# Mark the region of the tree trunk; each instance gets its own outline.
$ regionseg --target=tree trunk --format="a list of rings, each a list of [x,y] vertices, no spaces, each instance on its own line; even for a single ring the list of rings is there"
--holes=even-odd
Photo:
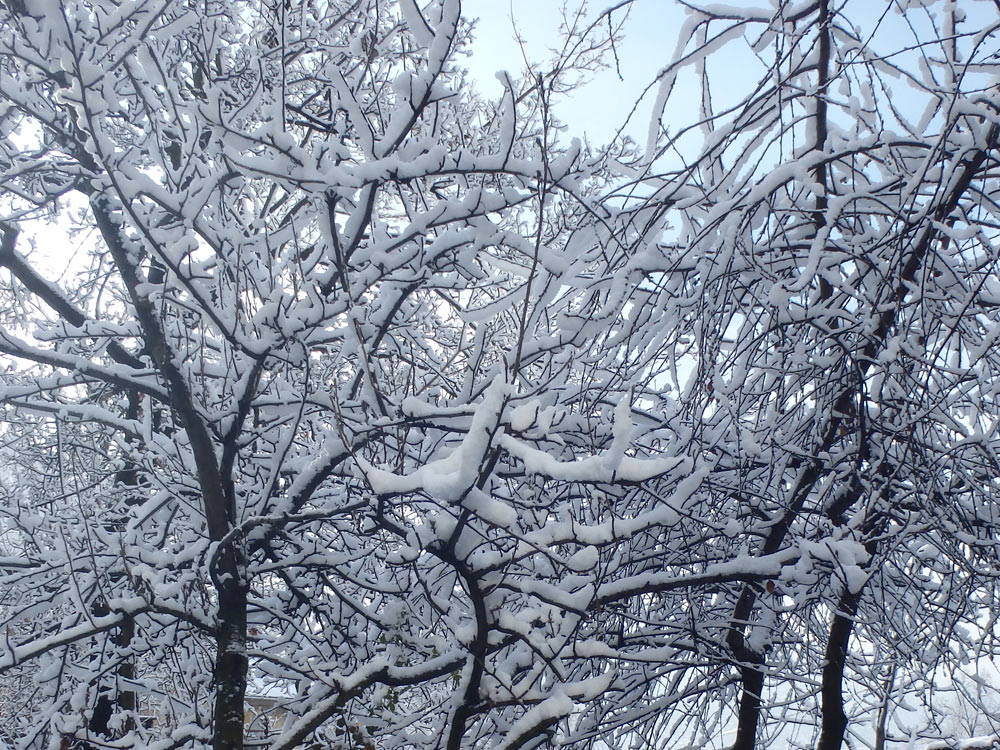
[[[764,680],[764,673],[760,668],[744,667],[741,671],[742,684],[738,720],[737,734],[731,750],[754,750],[761,705],[761,698]]]
[[[816,750],[838,750],[842,745],[847,725],[847,718],[844,711],[843,688],[843,676],[845,669],[849,641],[853,628],[861,594],[845,591],[841,596],[838,603],[838,610],[834,615],[825,652],[825,662],[822,674],[821,699],[821,732]]]
[[[218,629],[216,638],[217,654],[214,674],[215,692],[213,750],[242,750],[244,737],[244,702],[247,682],[248,662],[246,650],[247,617],[247,591],[239,584],[219,587]]]

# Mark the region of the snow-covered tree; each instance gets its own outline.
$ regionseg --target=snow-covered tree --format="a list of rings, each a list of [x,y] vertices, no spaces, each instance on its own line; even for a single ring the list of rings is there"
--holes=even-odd
[[[888,748],[897,736],[891,718],[935,668],[992,655],[998,560],[996,331],[1000,331],[996,199],[998,17],[990,5],[927,2],[874,14],[866,2],[689,7],[676,49],[650,89],[654,117],[642,147],[625,136],[602,150],[581,146],[560,128],[557,105],[586,71],[615,60],[627,1],[595,15],[570,14],[556,62],[502,80],[506,92],[492,103],[476,96],[460,66],[471,30],[457,0],[148,1],[8,0],[0,9],[0,288],[4,469],[0,526],[4,629],[0,668],[34,685],[10,732],[22,746],[149,747],[533,748],[547,745],[842,746],[850,723],[857,740]],[[265,692],[273,721],[255,721],[247,738],[248,690]]]
[[[734,747],[750,749],[770,739],[789,743],[790,724],[808,727],[795,740],[827,749],[842,746],[849,712],[857,712],[859,741],[872,741],[867,725],[879,725],[879,695],[888,671],[932,670],[939,661],[986,656],[978,643],[992,641],[997,569],[997,356],[996,155],[1000,98],[995,84],[998,20],[995,7],[974,3],[886,5],[820,2],[749,9],[708,5],[690,12],[673,62],[660,75],[657,119],[635,177],[656,191],[646,201],[671,206],[662,257],[640,261],[647,278],[632,285],[649,291],[646,334],[661,353],[661,371],[685,361],[691,369],[672,378],[698,448],[717,458],[705,486],[708,509],[732,521],[733,549],[797,559],[770,583],[729,587],[723,596],[704,590],[693,601],[705,646],[738,670],[739,701]],[[687,119],[676,98],[695,89],[700,104]],[[731,84],[738,65],[750,93],[733,95]]]

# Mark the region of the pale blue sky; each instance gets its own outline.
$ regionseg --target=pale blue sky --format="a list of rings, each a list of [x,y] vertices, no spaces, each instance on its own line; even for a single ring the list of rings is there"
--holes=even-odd
[[[569,125],[568,137],[579,136],[585,131],[592,140],[599,141],[608,139],[624,121],[636,100],[670,58],[673,53],[682,16],[673,0],[637,0],[632,4],[625,30],[627,38],[617,47],[622,80],[614,69],[602,71],[589,84],[570,99],[557,104],[561,119]],[[479,18],[472,59],[468,63],[484,94],[492,97],[501,94],[501,87],[493,75],[499,70],[506,70],[514,75],[524,70],[524,59],[514,39],[514,24],[525,41],[533,62],[542,63],[550,56],[547,49],[558,44],[562,0],[463,0],[463,14]],[[654,91],[647,99],[629,132],[639,140],[644,137]],[[591,17],[612,4],[610,0],[591,2]],[[614,17],[619,20],[624,13],[620,10]]]
[[[568,127],[566,138],[587,134],[594,143],[608,140],[625,120],[636,100],[673,56],[685,14],[677,0],[634,0],[631,4],[623,42],[617,47],[622,81],[614,69],[602,71],[584,88],[557,104],[557,112]],[[524,39],[533,63],[543,64],[549,56],[547,48],[557,44],[563,0],[463,0],[463,15],[479,18],[472,58],[465,62],[475,75],[484,94],[494,98],[502,93],[494,72],[506,69],[514,76],[525,69],[522,54],[514,40],[514,26]],[[900,12],[905,4],[887,3],[883,0],[847,0],[839,10],[856,25],[865,40],[881,51],[908,50],[887,58],[907,72],[916,73],[921,66],[920,55],[937,53],[932,43],[924,52],[913,48],[914,42],[936,38],[935,25],[941,22],[918,7],[909,8],[905,21]],[[765,72],[764,61],[755,57],[746,45],[730,44],[715,52],[709,61],[713,83],[713,102],[717,113],[754,89]],[[677,127],[697,119],[700,94],[690,71],[679,80],[663,120],[675,133]],[[918,122],[927,100],[896,75],[883,75],[883,84],[889,88],[880,94],[891,97],[894,105]],[[963,0],[961,7],[968,15],[960,30],[967,33],[982,29],[996,21],[995,5],[989,0]],[[626,132],[644,145],[655,92],[655,85],[644,99]],[[591,18],[619,0],[590,0]],[[761,2],[742,0],[736,6],[767,5]],[[565,4],[576,8],[583,0],[566,0]],[[944,6],[935,5],[932,14]]]

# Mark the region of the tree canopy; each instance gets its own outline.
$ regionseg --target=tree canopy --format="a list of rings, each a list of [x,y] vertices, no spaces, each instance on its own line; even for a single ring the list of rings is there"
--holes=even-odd
[[[461,66],[476,28],[458,0],[7,0],[0,4],[0,678],[4,739],[20,748],[407,749],[669,747],[930,747],[985,728],[954,716],[995,706],[1000,519],[998,192],[1000,16],[990,2],[768,2],[759,7],[691,3],[656,76],[612,143],[590,144],[558,112],[591,73],[616,67],[634,0],[568,10],[553,58],[499,75],[504,93],[490,100]]]

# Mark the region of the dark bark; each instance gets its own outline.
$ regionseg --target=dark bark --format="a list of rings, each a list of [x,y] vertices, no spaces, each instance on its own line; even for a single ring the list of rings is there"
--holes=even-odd
[[[217,652],[214,676],[215,690],[213,743],[214,750],[243,750],[244,704],[247,679],[248,661],[246,650],[246,623],[247,593],[242,586],[223,587],[219,592],[218,627],[216,639]]]
[[[762,659],[760,655],[750,651],[745,644],[745,628],[756,601],[757,594],[753,587],[747,583],[743,589],[733,613],[732,620],[734,624],[727,635],[727,644],[734,657],[743,662],[740,672],[742,685],[740,695],[737,730],[732,750],[753,750],[759,723],[764,675],[760,666]],[[765,545],[765,549],[770,542],[776,546],[784,536],[775,527]]]
[[[757,667],[744,667],[741,671],[741,677],[742,683],[738,719],[737,735],[731,750],[754,750],[762,702],[762,694],[764,679],[764,673]]]
[[[821,685],[821,727],[817,750],[840,750],[849,723],[844,709],[843,682],[850,642],[860,602],[867,584],[863,584],[853,591],[846,585],[839,597],[830,628],[824,655]],[[874,472],[881,482],[876,508],[871,509],[862,527],[865,549],[868,555],[868,574],[876,563],[879,546],[877,540],[884,534],[888,517],[883,511],[889,507],[892,495],[892,480],[895,473],[893,465],[883,459]],[[832,502],[827,510],[827,516],[836,527],[843,528],[848,523],[847,510],[856,503],[864,491],[862,482],[855,479],[851,502]],[[871,437],[866,435],[864,441],[870,441]]]
[[[847,726],[847,718],[844,710],[843,679],[847,658],[849,641],[852,633],[861,593],[846,591],[840,597],[837,611],[833,618],[825,651],[825,662],[822,673],[821,696],[821,731],[816,750],[838,750],[842,745]]]

